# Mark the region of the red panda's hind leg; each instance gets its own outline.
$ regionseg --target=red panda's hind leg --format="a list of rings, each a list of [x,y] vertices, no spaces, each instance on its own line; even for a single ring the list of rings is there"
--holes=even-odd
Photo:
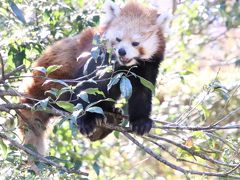
[[[36,148],[37,152],[45,156],[48,148],[48,137],[49,133],[51,130],[51,126],[49,125],[49,121],[52,116],[51,115],[44,112],[33,112],[29,110],[22,110],[20,111],[19,124],[20,129],[23,139],[23,143],[25,144],[29,144]]]

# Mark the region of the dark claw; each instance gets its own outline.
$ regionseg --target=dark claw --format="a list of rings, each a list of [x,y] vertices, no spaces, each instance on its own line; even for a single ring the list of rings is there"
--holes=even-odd
[[[120,108],[113,108],[113,113],[120,115],[124,114],[123,113],[123,110]]]
[[[99,114],[93,113],[87,113],[87,114],[78,119],[77,122],[80,133],[89,137],[90,136],[93,134],[96,128],[96,126],[102,123],[104,123],[104,116]]]
[[[153,121],[150,119],[139,119],[135,121],[134,121],[131,123],[132,131],[136,133],[138,135],[143,136],[145,134],[149,133],[149,132],[151,129],[153,125]]]

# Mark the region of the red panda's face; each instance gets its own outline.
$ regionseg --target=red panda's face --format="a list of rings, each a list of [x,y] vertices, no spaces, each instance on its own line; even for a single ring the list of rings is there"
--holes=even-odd
[[[159,32],[161,35],[161,28],[157,22],[159,16],[156,10],[154,9],[143,7],[138,4],[134,3],[130,3],[121,9],[116,6],[113,2],[109,2],[111,7],[106,7],[106,15],[106,17],[108,13],[107,22],[107,26],[105,34],[105,37],[108,41],[110,45],[114,49],[117,56],[120,64],[126,66],[132,66],[138,64],[138,60],[145,61],[149,61],[153,55],[155,55],[159,49],[160,43],[165,43],[163,38],[159,36]]]
[[[150,59],[156,52],[158,48],[159,40],[157,35],[157,31],[151,30],[149,30],[138,24],[129,22],[127,25],[116,21],[119,19],[116,19],[111,26],[110,26],[105,35],[110,44],[114,49],[115,53],[118,57],[120,64],[128,66],[131,66],[137,64],[137,59],[146,60]]]

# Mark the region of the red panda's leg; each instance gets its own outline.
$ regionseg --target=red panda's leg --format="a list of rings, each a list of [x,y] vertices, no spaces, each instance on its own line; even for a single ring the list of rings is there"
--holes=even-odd
[[[29,144],[36,148],[39,154],[46,155],[47,150],[48,148],[48,136],[51,129],[49,125],[49,120],[51,117],[51,115],[43,112],[33,112],[29,110],[21,110],[20,113],[21,113],[19,119],[19,128],[23,137],[23,140],[24,144]]]

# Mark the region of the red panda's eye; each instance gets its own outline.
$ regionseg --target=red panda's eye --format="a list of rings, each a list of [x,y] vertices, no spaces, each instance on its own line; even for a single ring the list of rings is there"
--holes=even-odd
[[[116,40],[117,42],[121,42],[121,39],[117,37]]]
[[[141,43],[138,42],[132,42],[132,46],[137,46]]]

